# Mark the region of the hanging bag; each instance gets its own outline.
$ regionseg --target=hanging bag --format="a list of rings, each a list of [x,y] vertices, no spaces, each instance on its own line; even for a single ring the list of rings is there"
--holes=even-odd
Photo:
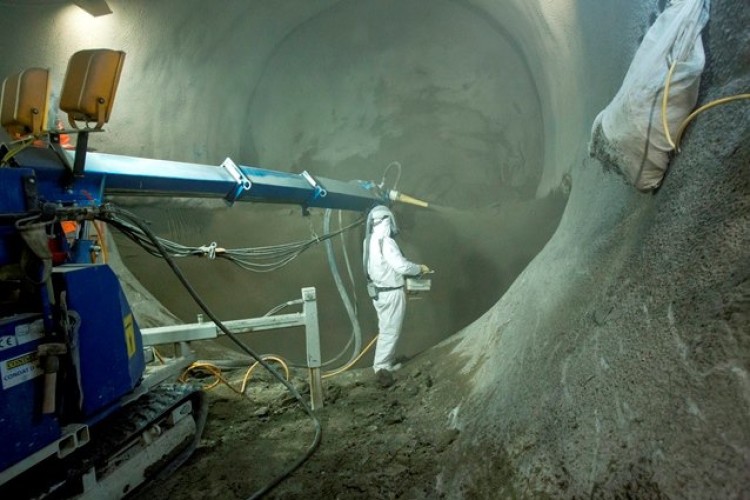
[[[662,109],[665,85],[670,68],[674,64],[670,80],[666,123],[673,137],[683,121],[696,105],[701,75],[705,61],[701,32],[709,18],[709,0],[673,0],[650,27],[634,57],[620,89],[612,101],[595,119],[589,148],[591,156],[598,158],[608,167],[621,174],[640,191],[649,191],[659,187],[668,166],[669,153],[673,148],[668,141],[663,124]]]

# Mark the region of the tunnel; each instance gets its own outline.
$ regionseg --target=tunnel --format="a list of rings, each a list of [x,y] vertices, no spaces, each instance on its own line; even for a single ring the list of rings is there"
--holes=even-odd
[[[593,120],[617,93],[644,34],[670,2],[658,0],[312,0],[259,1],[107,0],[113,13],[95,18],[69,1],[0,1],[4,42],[2,75],[30,66],[50,67],[54,83],[62,80],[68,58],[78,50],[103,47],[126,51],[113,117],[89,147],[107,153],[212,165],[231,157],[238,164],[336,179],[378,181],[431,204],[430,209],[394,204],[403,254],[434,269],[430,291],[410,301],[398,352],[404,361],[404,380],[431,380],[417,392],[395,397],[403,407],[420,407],[421,420],[396,423],[409,429],[389,441],[394,425],[362,427],[360,433],[382,433],[386,449],[398,441],[419,450],[419,438],[403,438],[423,426],[438,433],[425,467],[413,455],[389,476],[354,473],[373,464],[330,460],[323,479],[291,474],[281,498],[745,498],[750,492],[750,157],[747,103],[735,103],[703,113],[691,124],[659,190],[640,193],[588,151]],[[179,261],[187,277],[223,319],[260,316],[312,285],[318,292],[322,352],[329,358],[346,347],[352,328],[321,244],[273,273],[250,273],[224,262],[201,259]],[[325,212],[284,205],[116,196],[113,201],[143,216],[160,236],[186,244],[237,247],[272,245],[323,235]],[[713,0],[703,38],[707,55],[698,102],[749,92],[750,83],[750,8],[740,0]],[[123,281],[141,327],[194,321],[201,312],[163,263],[113,231]],[[339,270],[349,268],[365,338],[377,334],[377,319],[366,295],[361,260],[363,232],[359,226],[334,242]],[[302,361],[306,344],[299,335],[261,333],[249,340],[255,349]],[[178,491],[170,482],[174,498],[245,498],[249,488],[220,482]],[[301,477],[326,483],[328,490],[294,489]],[[370,384],[370,352],[358,364],[362,385]],[[333,214],[333,225],[350,225],[361,213]],[[206,349],[224,354],[232,347],[222,341]],[[348,482],[334,479],[351,468]],[[322,446],[336,447],[334,434]]]

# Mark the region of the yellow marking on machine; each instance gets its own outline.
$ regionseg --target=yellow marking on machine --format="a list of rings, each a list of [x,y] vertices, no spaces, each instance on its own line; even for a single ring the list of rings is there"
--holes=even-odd
[[[11,369],[16,368],[25,364],[33,362],[38,359],[37,353],[33,352],[17,358],[6,361],[6,368]]]
[[[135,330],[132,312],[123,318],[123,323],[125,335],[126,344],[128,356],[130,358],[135,354],[136,350]]]

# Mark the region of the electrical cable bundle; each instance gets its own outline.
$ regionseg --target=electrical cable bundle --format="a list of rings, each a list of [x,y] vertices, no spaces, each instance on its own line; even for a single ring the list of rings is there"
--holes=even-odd
[[[151,255],[161,257],[162,255],[155,241],[172,257],[177,258],[193,256],[204,256],[210,259],[219,258],[229,260],[243,269],[255,272],[270,272],[278,269],[286,265],[295,259],[302,253],[317,244],[334,237],[363,223],[365,219],[360,219],[334,232],[304,240],[279,245],[231,249],[218,247],[215,242],[204,246],[187,246],[156,236],[153,242],[140,228],[124,218],[122,214],[131,219],[138,217],[133,214],[118,208],[116,212],[110,212],[105,220],[121,231],[124,235],[143,248]]]

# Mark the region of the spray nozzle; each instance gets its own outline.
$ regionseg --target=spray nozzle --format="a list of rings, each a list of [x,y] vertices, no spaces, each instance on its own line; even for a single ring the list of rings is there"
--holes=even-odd
[[[389,190],[389,198],[390,200],[413,205],[425,208],[429,208],[429,203],[399,192],[394,190]]]

